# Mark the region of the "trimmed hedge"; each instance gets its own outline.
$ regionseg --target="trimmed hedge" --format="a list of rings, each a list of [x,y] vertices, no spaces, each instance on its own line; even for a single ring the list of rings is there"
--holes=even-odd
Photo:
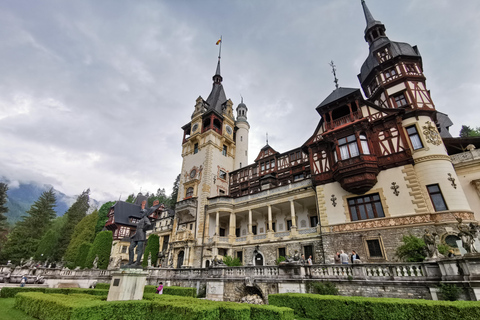
[[[75,294],[84,294],[96,296],[108,296],[108,290],[98,290],[75,288],[54,288],[22,287],[4,287],[0,292],[0,298],[10,298],[15,297],[17,293],[30,292],[38,292],[50,294],[62,294],[66,295]]]
[[[196,288],[189,287],[165,286],[164,286],[163,290],[163,294],[170,295],[178,296],[191,297],[196,298]],[[150,285],[146,285],[144,289],[144,293],[156,293],[156,288],[159,286]]]
[[[95,287],[95,289],[109,290],[110,287],[110,283],[97,283]]]
[[[272,319],[293,320],[293,309],[270,306],[260,306],[227,302],[219,302],[197,299],[189,297],[148,294],[144,294],[144,300],[138,301],[103,301],[105,297],[96,296],[85,294],[71,294],[67,295],[55,294],[46,294],[39,292],[23,292],[16,295],[15,307],[38,319],[75,320],[127,319],[131,320],[142,319],[158,319],[181,320],[190,319],[199,320],[203,319],[208,320],[246,320],[250,319],[261,320],[268,320]]]
[[[472,301],[458,301],[454,302],[446,301],[441,301],[387,298],[376,298],[354,297],[332,296],[309,294],[298,294],[290,293],[288,294],[273,294],[269,295],[269,301],[270,305],[281,306],[293,308],[296,316],[313,319],[322,319],[341,320],[345,319],[366,320],[374,320],[379,319],[383,320],[396,319],[414,320],[461,319],[472,320],[480,319],[480,303]]]

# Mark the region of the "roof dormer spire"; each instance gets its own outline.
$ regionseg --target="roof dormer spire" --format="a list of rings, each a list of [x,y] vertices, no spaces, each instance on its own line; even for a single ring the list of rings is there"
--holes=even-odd
[[[382,37],[386,39],[386,35],[385,33],[386,29],[384,25],[379,21],[375,20],[369,9],[366,4],[365,0],[361,0],[362,7],[364,12],[366,23],[366,28],[364,32],[365,34],[365,39],[369,44],[370,45],[377,39]]]

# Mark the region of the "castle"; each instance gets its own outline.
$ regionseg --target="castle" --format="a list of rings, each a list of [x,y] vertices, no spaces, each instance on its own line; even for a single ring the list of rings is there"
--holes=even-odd
[[[367,25],[364,34],[369,51],[358,75],[361,89],[338,87],[315,108],[321,118],[308,141],[299,141],[298,148],[280,153],[267,143],[258,153],[253,163],[248,163],[248,141],[249,135],[248,108],[242,101],[235,109],[232,101],[227,99],[223,86],[219,59],[213,79],[213,87],[207,99],[197,98],[190,121],[183,127],[182,155],[183,159],[180,183],[172,234],[169,239],[169,259],[171,267],[209,267],[215,260],[227,255],[239,258],[243,265],[274,265],[279,257],[301,254],[317,263],[332,263],[335,252],[355,250],[364,262],[383,262],[395,260],[395,250],[401,243],[403,235],[413,234],[420,237],[427,230],[438,235],[437,241],[457,248],[457,218],[467,223],[477,221],[471,204],[478,204],[479,174],[458,176],[442,139],[450,137],[445,124],[449,118],[437,111],[426,84],[421,56],[416,46],[389,40],[384,23],[374,19],[366,4],[361,1]]]

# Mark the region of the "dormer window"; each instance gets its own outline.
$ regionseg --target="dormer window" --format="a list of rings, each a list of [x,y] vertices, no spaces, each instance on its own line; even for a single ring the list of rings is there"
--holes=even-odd
[[[397,72],[395,68],[393,68],[386,70],[384,73],[385,79],[388,80],[398,74],[397,73]]]

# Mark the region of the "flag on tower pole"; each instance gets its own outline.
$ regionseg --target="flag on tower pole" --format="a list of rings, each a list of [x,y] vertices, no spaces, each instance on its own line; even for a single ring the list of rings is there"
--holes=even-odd
[[[221,37],[216,43],[216,45],[219,45],[221,42]]]

